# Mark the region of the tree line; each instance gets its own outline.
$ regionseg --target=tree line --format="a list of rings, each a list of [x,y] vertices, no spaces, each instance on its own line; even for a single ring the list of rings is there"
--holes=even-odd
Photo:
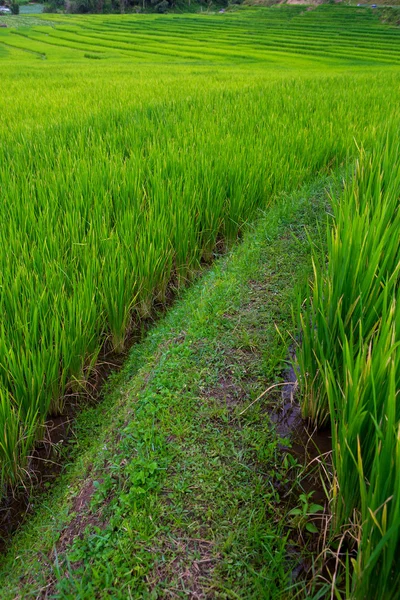
[[[45,12],[57,12],[64,11],[68,13],[90,13],[95,14],[121,12],[119,13],[132,12],[152,12],[165,13],[171,10],[192,10],[196,7],[199,8],[203,7],[208,8],[212,6],[225,7],[229,4],[240,4],[243,0],[139,0],[50,0],[45,6]]]

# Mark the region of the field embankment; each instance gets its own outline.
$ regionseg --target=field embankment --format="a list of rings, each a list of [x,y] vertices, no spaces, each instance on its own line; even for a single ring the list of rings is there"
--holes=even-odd
[[[310,541],[317,537],[305,528],[313,520],[312,510],[302,521],[286,513],[299,502],[301,465],[283,451],[283,441],[269,417],[272,411],[279,422],[282,406],[281,387],[255,401],[281,374],[290,341],[291,307],[296,297],[295,287],[312,270],[307,232],[316,235],[317,224],[324,221],[330,181],[322,180],[290,196],[282,196],[278,205],[263,216],[253,231],[248,230],[243,243],[202,277],[140,344],[133,348],[125,367],[102,405],[80,416],[76,428],[81,454],[76,466],[70,468],[48,498],[43,500],[34,521],[14,540],[14,545],[2,567],[0,584],[2,599],[43,597],[91,599],[95,597],[132,598],[183,596],[206,598],[222,595],[256,598],[281,598],[287,587],[300,592],[304,584],[298,574],[305,568],[302,537]]]

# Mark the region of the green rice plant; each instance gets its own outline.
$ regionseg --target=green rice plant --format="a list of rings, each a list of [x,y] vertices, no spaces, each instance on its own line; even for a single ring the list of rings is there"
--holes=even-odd
[[[357,354],[359,340],[369,343],[383,314],[385,297],[393,295],[398,288],[400,265],[400,250],[398,242],[398,233],[400,226],[400,214],[398,208],[398,191],[400,187],[400,171],[392,166],[398,162],[399,148],[388,136],[381,145],[382,150],[374,153],[372,157],[362,150],[357,163],[355,176],[350,184],[346,186],[339,202],[333,199],[334,228],[328,224],[327,265],[315,258],[314,263],[314,273],[309,298],[299,313],[303,341],[299,354],[304,396],[302,407],[303,416],[318,426],[325,425],[329,415],[326,388],[322,366],[329,363],[334,372],[340,372],[343,364],[343,335],[351,335],[352,346]]]
[[[399,304],[393,300],[383,318],[378,330],[369,344],[360,344],[359,352],[354,356],[353,341],[344,336],[343,357],[343,373],[334,372],[328,362],[325,369],[326,384],[331,414],[336,416],[332,426],[333,460],[335,473],[333,490],[334,526],[339,530],[351,527],[353,537],[357,542],[357,556],[353,559],[352,598],[359,599],[367,597],[376,600],[396,597],[400,581],[399,574],[400,527],[399,523],[400,511],[399,461],[400,457],[400,409],[397,399],[400,382],[399,333],[400,315]]]
[[[115,253],[112,253],[109,257],[105,256],[102,266],[102,302],[109,329],[111,334],[112,348],[118,353],[123,352],[125,348],[125,339],[130,327],[130,321],[132,310],[138,295],[138,287],[135,278],[137,275],[134,270],[124,258],[120,244],[116,241]]]
[[[398,163],[400,155],[398,142],[389,133],[372,153],[361,150],[354,176],[333,208],[334,216],[333,227],[328,226],[328,262],[314,262],[314,275],[311,287],[312,296],[300,313],[303,340],[299,355],[304,392],[303,414],[320,428],[329,418],[331,423],[334,476],[332,484],[333,531],[342,534],[348,530],[357,548],[356,558],[352,559],[352,575],[348,574],[348,597],[360,600],[367,597],[375,600],[396,597],[399,584],[400,517],[399,456],[400,406],[397,398],[400,387],[400,300],[399,296],[400,270],[399,229],[400,173]]]
[[[60,330],[60,363],[62,370],[62,375],[61,379],[63,386],[53,398],[51,409],[52,414],[59,414],[63,412],[64,404],[63,396],[68,385],[76,390],[84,387],[96,362],[100,348],[98,342],[99,336],[101,331],[97,293],[95,286],[96,278],[89,276],[94,272],[94,268],[88,267],[85,278],[74,286],[70,296],[66,298],[60,298],[58,303],[59,308],[53,320],[53,331]]]
[[[399,384],[398,356],[399,332],[396,326],[397,303],[393,300],[391,305],[385,310],[381,321],[371,339],[366,344],[363,340],[361,331],[355,351],[353,334],[349,338],[343,333],[343,371],[339,373],[333,370],[332,365],[327,361],[324,370],[325,382],[331,414],[335,419],[332,425],[332,437],[335,469],[338,485],[334,493],[335,507],[334,518],[340,526],[348,522],[352,517],[354,510],[360,508],[362,498],[359,484],[358,459],[362,460],[362,476],[369,482],[374,462],[376,443],[380,444],[385,437],[382,433],[388,427],[397,436],[397,424],[400,419],[400,409],[396,404],[396,393],[393,394],[392,384]],[[393,411],[394,425],[389,425],[387,420]]]
[[[26,479],[30,451],[34,442],[37,429],[37,413],[30,412],[28,415],[22,415],[20,410],[16,408],[12,400],[6,391],[0,388],[0,489],[2,492],[6,484],[15,487]]]

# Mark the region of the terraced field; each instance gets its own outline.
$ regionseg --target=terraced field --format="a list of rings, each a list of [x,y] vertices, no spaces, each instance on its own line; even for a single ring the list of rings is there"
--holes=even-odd
[[[318,10],[305,11],[304,7],[283,7],[278,10],[266,12],[233,14],[193,16],[139,16],[73,16],[65,17],[54,15],[42,17],[52,28],[36,26],[24,32],[12,30],[2,33],[1,42],[11,48],[33,51],[52,60],[59,58],[58,47],[77,51],[75,57],[82,56],[81,52],[98,53],[99,57],[110,56],[140,61],[147,59],[151,61],[166,59],[173,62],[210,61],[214,63],[237,61],[257,62],[261,61],[274,62],[284,55],[296,57],[338,61],[348,64],[398,64],[399,54],[399,33],[396,29],[382,28],[372,10],[338,7],[333,13],[331,8],[323,7]]]
[[[257,215],[316,177],[341,170],[346,176],[356,157],[393,143],[400,124],[400,29],[383,25],[371,9],[323,5],[314,10],[284,6],[270,9],[244,10],[225,14],[64,16],[0,17],[9,27],[0,29],[0,166],[0,315],[0,485],[3,495],[25,480],[34,444],[43,434],[46,417],[65,413],[72,398],[89,391],[101,349],[124,353],[130,333],[174,292],[191,281],[203,263],[211,261],[217,249],[231,245]],[[385,163],[398,168],[395,148]],[[394,190],[398,179],[388,181]]]

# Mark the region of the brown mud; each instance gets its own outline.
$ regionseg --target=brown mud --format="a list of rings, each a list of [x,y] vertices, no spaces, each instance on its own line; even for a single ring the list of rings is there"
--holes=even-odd
[[[306,496],[309,495],[310,501],[323,507],[321,511],[307,517],[317,528],[319,533],[308,538],[303,536],[302,532],[291,530],[289,538],[293,540],[293,548],[289,543],[288,548],[290,557],[298,559],[297,566],[293,569],[291,577],[293,582],[302,579],[306,581],[313,579],[313,567],[310,552],[315,556],[325,549],[325,540],[324,535],[330,514],[329,503],[326,492],[332,479],[332,443],[330,427],[320,430],[313,428],[302,418],[298,395],[298,381],[299,373],[293,348],[288,359],[290,365],[283,373],[284,384],[281,389],[280,402],[270,415],[278,434],[282,439],[282,449],[293,457],[301,467],[301,475],[300,486]],[[328,576],[332,566],[332,559],[325,556],[321,565],[322,572]],[[298,506],[298,491],[293,499],[294,506]],[[306,553],[299,551],[299,547],[306,549]]]
[[[314,491],[313,501],[322,504],[326,501],[326,495],[319,475],[313,477],[312,473],[318,471],[317,466],[318,461],[322,461],[330,473],[331,469],[331,460],[332,444],[330,427],[318,430],[312,427],[302,418],[298,395],[298,372],[293,351],[291,351],[289,359],[290,365],[283,373],[284,384],[281,393],[281,401],[276,409],[271,413],[270,417],[275,426],[277,432],[283,440],[288,439],[290,443],[288,447],[282,446],[301,464],[305,466],[304,477],[302,484],[305,493]]]

